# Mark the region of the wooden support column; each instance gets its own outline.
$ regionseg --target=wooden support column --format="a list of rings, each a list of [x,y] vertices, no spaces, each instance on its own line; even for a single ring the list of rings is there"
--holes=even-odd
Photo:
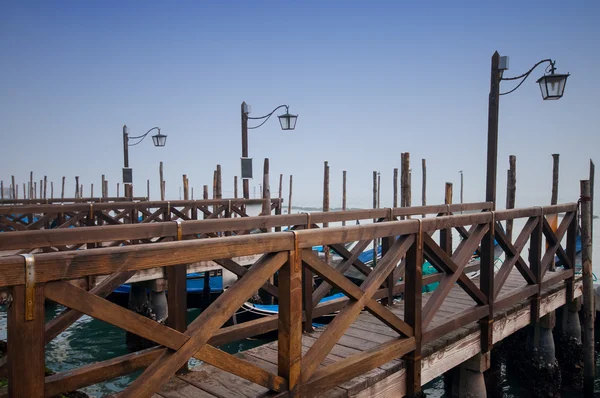
[[[293,183],[293,177],[294,176],[290,175],[289,191],[288,204],[288,214],[291,214],[292,208],[292,195],[293,189],[292,191]]]
[[[415,240],[406,255],[405,282],[405,292],[404,296],[405,304],[405,311],[404,318],[405,322],[413,328],[416,345],[415,350],[405,355],[404,359],[406,362],[406,397],[413,397],[419,396],[421,392],[421,362],[422,348],[421,344],[422,336],[422,272],[423,256],[422,231],[420,227]]]
[[[543,214],[538,217],[538,222],[536,226],[532,231],[530,239],[529,260],[530,267],[536,279],[538,289],[536,294],[532,297],[531,308],[531,323],[535,330],[534,341],[534,346],[539,345],[539,323],[540,303],[541,283],[543,275],[543,270],[541,264],[542,252],[543,224],[544,216]]]
[[[346,194],[347,186],[347,172],[345,169],[343,172],[342,197],[342,211],[346,211],[347,207],[347,198]],[[342,226],[346,226],[346,221],[342,221]]]
[[[301,253],[298,248],[297,236],[295,236],[295,249],[289,252],[289,260],[279,269],[279,306],[278,329],[278,375],[285,378],[288,382],[290,398],[299,395],[298,387],[300,378],[302,354],[302,279],[301,270],[302,266]]]
[[[164,181],[163,166],[163,162],[161,161],[160,160],[159,169],[160,193],[161,201],[164,201],[165,199],[165,186]]]
[[[514,209],[515,205],[516,195],[516,155],[509,155],[509,168],[507,172],[507,188],[506,209]],[[506,220],[506,233],[509,239],[512,243],[513,225],[513,220]]]
[[[494,276],[494,268],[495,258],[494,254],[495,228],[495,220],[493,216],[488,229],[481,242],[480,271],[481,275],[480,280],[480,289],[486,297],[488,301],[488,306],[489,310],[487,315],[480,320],[481,328],[481,353],[488,353],[493,347],[493,323],[495,295]],[[541,225],[540,223],[539,236],[541,240]]]
[[[393,171],[393,208],[397,208],[398,206],[398,168],[394,168]]]
[[[329,189],[330,187],[329,168],[328,161],[324,161],[324,169],[323,192],[323,212],[329,212],[330,204],[329,193],[330,193]],[[325,257],[325,262],[329,264],[330,262],[330,257],[329,248],[327,245],[323,245],[323,249]],[[329,223],[323,222],[323,228],[329,227]]]
[[[452,227],[447,229],[440,229],[440,246],[450,257],[452,254]],[[449,205],[452,204],[453,198],[453,184],[449,182],[446,182],[445,187],[445,204]],[[446,215],[450,215],[449,213]]]
[[[592,241],[591,228],[593,216],[591,208],[592,204],[591,185],[589,180],[582,180],[580,184],[581,186],[581,230],[582,252],[583,294],[584,324],[583,328],[584,376],[584,397],[594,397],[595,359],[595,338],[594,331],[595,311],[593,279],[592,268]]]
[[[62,184],[61,195],[61,199],[64,199],[65,187],[65,182],[66,178],[64,175],[62,178]]]
[[[269,178],[270,171],[269,168],[269,159],[265,157],[264,162],[263,170],[262,197],[263,201],[262,205],[262,209],[261,213],[266,216],[271,215],[271,200]]]
[[[44,313],[44,284],[36,284],[33,288],[33,295],[32,311],[33,319],[26,320],[26,290],[25,285],[13,286],[12,292],[13,301],[8,309],[7,331],[9,346],[7,356],[9,373],[8,380],[8,396],[12,398],[44,398],[45,356],[44,332],[45,328]]]

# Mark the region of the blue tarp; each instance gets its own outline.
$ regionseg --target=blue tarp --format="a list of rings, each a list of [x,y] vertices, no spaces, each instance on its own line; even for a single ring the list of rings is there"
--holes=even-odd
[[[261,310],[274,312],[278,312],[278,305],[269,305],[257,304],[253,304],[253,306],[257,309]],[[345,297],[345,295],[341,293],[338,293],[327,297],[325,297],[319,301],[319,303],[323,303],[329,301]]]
[[[204,277],[198,277],[203,274],[196,273],[194,274],[189,274],[187,281],[187,292],[194,294],[200,294],[203,292],[204,284]],[[209,282],[211,293],[219,293],[223,291],[223,285],[222,276],[213,276],[209,278]],[[117,288],[114,292],[122,294],[128,294],[131,288],[129,284],[123,284]]]

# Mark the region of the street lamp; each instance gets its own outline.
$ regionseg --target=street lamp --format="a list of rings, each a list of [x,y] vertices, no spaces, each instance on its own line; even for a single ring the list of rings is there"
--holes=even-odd
[[[294,130],[296,125],[297,115],[289,114],[289,105],[280,105],[268,114],[260,117],[249,117],[249,106],[244,102],[242,102],[241,107],[242,142],[241,172],[241,176],[243,183],[243,195],[245,199],[249,199],[249,179],[253,178],[252,167],[252,159],[248,157],[248,130],[258,128],[265,124],[268,120],[279,108],[286,108],[286,113],[278,116],[280,124],[281,130]],[[252,127],[248,127],[248,120],[262,120],[262,122],[257,125]]]
[[[497,151],[498,141],[498,126],[499,96],[509,94],[518,89],[534,70],[541,64],[548,63],[545,74],[536,81],[540,86],[540,88],[543,100],[555,100],[559,99],[563,96],[567,78],[570,74],[556,74],[555,61],[548,59],[541,60],[525,73],[519,76],[508,78],[503,77],[503,72],[508,69],[508,56],[500,57],[499,53],[495,52],[492,57],[491,68],[491,82],[489,98],[488,129],[487,160],[486,187],[486,202],[492,202],[495,210],[496,200]],[[514,81],[520,80],[517,86],[506,92],[500,94],[500,81]]]
[[[125,124],[123,127],[123,143],[124,157],[123,180],[126,189],[129,184],[132,184],[132,170],[129,166],[128,148],[131,146],[135,146],[141,143],[151,131],[157,130],[157,134],[153,135],[152,138],[154,146],[159,147],[164,147],[166,143],[167,135],[162,134],[159,127],[154,127],[149,130],[144,134],[140,136],[129,137],[129,129]],[[138,140],[135,142],[130,144],[130,140]]]

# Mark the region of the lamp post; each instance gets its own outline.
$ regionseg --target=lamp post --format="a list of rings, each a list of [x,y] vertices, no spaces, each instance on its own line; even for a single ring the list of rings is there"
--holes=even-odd
[[[280,124],[282,130],[294,130],[298,116],[290,114],[288,105],[280,105],[268,114],[260,117],[250,117],[249,114],[250,113],[248,105],[242,101],[241,108],[242,143],[241,176],[243,183],[243,196],[245,199],[249,199],[249,181],[252,177],[252,159],[248,157],[248,130],[258,128],[265,124],[270,117],[279,109],[285,107],[286,113],[278,116]],[[256,126],[250,127],[248,125],[248,120],[262,120],[262,122]]]
[[[150,132],[157,130],[157,134],[153,135],[152,138],[154,146],[159,147],[165,147],[167,136],[162,134],[159,127],[153,127],[144,134],[140,136],[129,137],[129,129],[125,124],[123,127],[123,148],[124,158],[123,179],[123,183],[125,187],[125,196],[132,196],[132,192],[128,192],[132,183],[132,170],[129,166],[129,161],[128,148],[131,146],[136,146],[142,142]],[[138,140],[135,142],[130,144],[130,140]]]
[[[497,164],[498,127],[499,97],[502,95],[506,95],[511,93],[518,89],[538,65],[548,63],[545,74],[536,81],[540,87],[543,100],[555,100],[560,99],[563,95],[567,79],[570,74],[556,74],[555,61],[548,59],[541,60],[525,73],[519,76],[508,78],[503,78],[503,72],[508,69],[508,56],[501,57],[497,51],[492,55],[491,70],[491,78],[489,100],[488,125],[487,160],[486,187],[486,202],[493,202],[494,211],[496,204],[496,186]],[[506,92],[500,94],[500,85],[501,81],[516,81],[520,80],[517,86]]]

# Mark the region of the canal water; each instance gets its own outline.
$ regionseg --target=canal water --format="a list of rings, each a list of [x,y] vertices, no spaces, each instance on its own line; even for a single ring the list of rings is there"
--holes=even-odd
[[[84,365],[120,356],[129,353],[125,344],[125,331],[87,316],[83,316],[69,328],[52,341],[46,348],[46,366],[57,373],[77,368]],[[83,389],[88,394],[92,397],[101,397],[107,394],[120,391],[138,376],[140,372],[111,380]],[[504,371],[501,384],[498,388],[502,389],[503,397],[526,397],[526,391],[519,383],[518,378],[513,376],[508,372]],[[229,344],[221,348],[230,353],[243,351],[268,342],[259,340],[246,340]],[[438,378],[429,383],[425,388],[428,397],[447,397],[444,391],[444,384],[442,378]],[[594,220],[595,226],[595,237],[594,242],[598,242],[594,251],[594,273],[600,276],[600,224],[599,220]],[[6,340],[6,308],[0,305],[0,340]],[[63,307],[50,305],[46,309],[46,321],[50,320],[60,312]],[[191,308],[188,312],[188,322],[198,316],[200,310]],[[596,378],[596,393],[600,395],[600,371]],[[562,397],[580,397],[579,393],[564,393]],[[515,225],[515,231],[519,230],[521,226]],[[193,367],[197,363],[193,361],[189,364]],[[596,367],[600,370],[600,360]]]

